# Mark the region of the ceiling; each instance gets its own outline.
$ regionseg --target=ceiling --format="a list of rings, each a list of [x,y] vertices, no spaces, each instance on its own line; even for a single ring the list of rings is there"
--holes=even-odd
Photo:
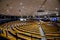
[[[0,14],[8,15],[21,16],[27,15],[25,16],[33,15],[37,15],[37,10],[42,10],[40,9],[48,11],[51,10],[60,10],[60,2],[57,0],[0,0]]]

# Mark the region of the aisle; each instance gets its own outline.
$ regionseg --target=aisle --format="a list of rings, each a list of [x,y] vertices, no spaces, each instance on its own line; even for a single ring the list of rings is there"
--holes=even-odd
[[[45,36],[44,32],[41,26],[41,24],[40,22],[38,26],[39,28],[40,34],[41,36]],[[44,37],[42,37],[41,40],[48,40]]]

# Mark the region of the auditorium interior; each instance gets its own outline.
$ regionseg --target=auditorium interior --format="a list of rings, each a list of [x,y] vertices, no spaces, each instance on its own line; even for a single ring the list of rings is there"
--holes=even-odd
[[[60,0],[0,0],[0,40],[60,40]]]

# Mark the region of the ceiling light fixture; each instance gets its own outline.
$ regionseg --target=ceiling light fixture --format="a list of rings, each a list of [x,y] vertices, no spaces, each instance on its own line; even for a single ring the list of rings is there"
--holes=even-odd
[[[7,13],[9,11],[7,8]]]
[[[20,4],[21,5],[23,5],[22,1]]]
[[[8,7],[11,9],[12,9],[12,7]]]
[[[58,8],[54,8],[57,10],[58,10]]]
[[[24,8],[24,6],[21,7]]]
[[[60,14],[56,13],[57,16]]]
[[[8,14],[9,12],[8,8],[7,10],[6,10]]]

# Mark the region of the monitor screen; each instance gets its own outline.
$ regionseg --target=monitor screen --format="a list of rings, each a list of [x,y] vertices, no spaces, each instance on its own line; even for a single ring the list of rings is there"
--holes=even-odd
[[[51,20],[52,21],[57,21],[57,18],[56,17],[52,17]]]

